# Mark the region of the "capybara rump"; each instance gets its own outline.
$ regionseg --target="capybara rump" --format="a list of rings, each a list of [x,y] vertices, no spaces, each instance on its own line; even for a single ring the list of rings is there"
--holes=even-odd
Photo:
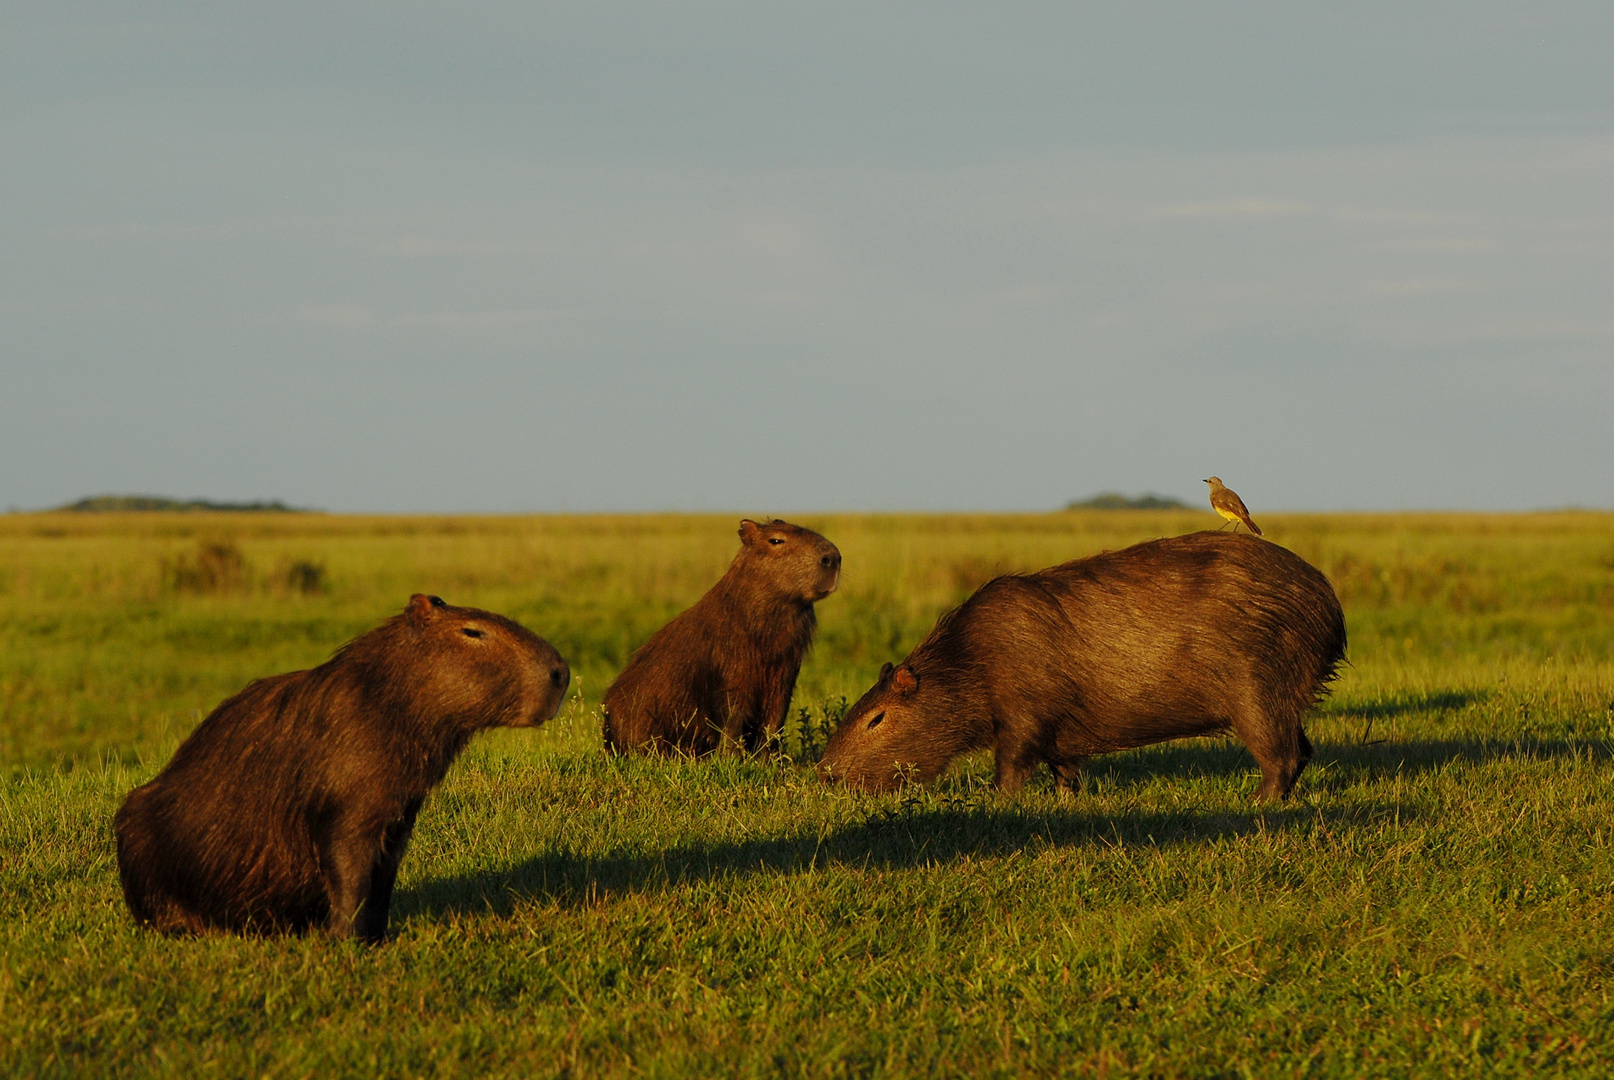
[[[257,680],[217,707],[182,744],[160,775],[130,793],[113,821],[125,900],[138,921],[166,932],[300,932],[315,926],[372,941],[384,940],[394,879],[421,804],[474,733],[488,727],[540,725],[557,713],[570,681],[568,666],[547,642],[502,616],[416,593],[402,614],[348,643],[317,668]]]
[[[1070,790],[1086,757],[1174,739],[1229,731],[1246,745],[1262,769],[1261,798],[1286,798],[1312,751],[1301,725],[1303,715],[1322,696],[1344,656],[1346,635],[1342,610],[1328,579],[1298,556],[1275,544],[1243,535],[1204,532],[1143,543],[1032,573],[995,578],[942,619],[900,666],[885,665],[878,682],[849,711],[819,763],[821,777],[870,790],[889,790],[906,780],[929,781],[963,751],[994,748],[997,787],[1017,791],[1038,763],[1048,763],[1061,790]]]

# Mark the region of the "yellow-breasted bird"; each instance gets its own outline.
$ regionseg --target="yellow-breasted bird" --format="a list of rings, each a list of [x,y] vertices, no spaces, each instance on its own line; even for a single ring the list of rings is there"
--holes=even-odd
[[[1213,476],[1203,481],[1210,485],[1210,493],[1209,498],[1212,508],[1225,519],[1234,522],[1236,531],[1237,523],[1241,522],[1253,533],[1258,536],[1262,535],[1262,531],[1253,521],[1240,497],[1232,490],[1224,486],[1218,477]]]

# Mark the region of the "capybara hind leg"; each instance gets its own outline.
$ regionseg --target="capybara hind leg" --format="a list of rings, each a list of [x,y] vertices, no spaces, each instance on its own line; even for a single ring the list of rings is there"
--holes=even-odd
[[[1263,777],[1256,797],[1261,800],[1281,800],[1287,798],[1310,756],[1311,747],[1297,723],[1285,724],[1275,721],[1263,711],[1251,709],[1233,723],[1234,730],[1255,758]]]
[[[166,896],[149,903],[150,916],[140,920],[162,934],[174,936],[193,936],[202,934],[206,928],[206,922],[199,916]]]
[[[1288,798],[1300,771],[1300,767],[1297,763],[1292,769],[1263,767],[1263,779],[1257,794],[1258,799],[1264,801],[1280,801]]]
[[[1257,797],[1262,800],[1281,800],[1287,798],[1306,763],[1307,757],[1302,755],[1300,744],[1296,741],[1284,748],[1249,746],[1261,769],[1263,778]]]

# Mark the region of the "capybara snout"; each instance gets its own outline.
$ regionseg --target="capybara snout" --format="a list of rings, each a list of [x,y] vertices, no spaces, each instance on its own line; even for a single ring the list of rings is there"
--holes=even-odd
[[[875,686],[854,704],[831,739],[818,766],[818,775],[828,783],[844,782],[850,786],[873,792],[893,790],[905,782],[926,782],[937,777],[956,753],[959,739],[948,717],[931,717],[914,709],[919,683],[911,668],[885,663]]]
[[[514,621],[493,613],[469,608],[449,608],[439,597],[425,597],[437,619],[420,620],[419,649],[423,655],[416,668],[425,675],[410,691],[425,701],[439,702],[445,711],[480,708],[492,700],[503,700],[507,707],[490,726],[537,726],[554,717],[562,706],[570,680],[569,666],[553,647]],[[453,618],[440,617],[443,612],[453,612]]]

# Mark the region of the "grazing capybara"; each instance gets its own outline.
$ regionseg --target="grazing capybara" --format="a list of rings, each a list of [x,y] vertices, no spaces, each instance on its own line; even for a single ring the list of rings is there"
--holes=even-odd
[[[113,821],[125,900],[138,921],[165,932],[299,932],[322,925],[332,935],[384,941],[394,880],[422,802],[472,736],[487,727],[540,725],[558,712],[571,677],[566,663],[549,644],[510,619],[481,610],[447,605],[440,598],[415,594],[402,614],[346,644],[319,667],[257,680],[216,708],[180,746],[159,776],[130,793]]]
[[[635,654],[604,695],[604,739],[607,750],[621,752],[643,748],[665,753],[705,754],[719,748],[760,750],[784,722],[802,661],[810,647],[816,624],[814,604],[837,589],[842,558],[836,546],[816,532],[776,519],[761,524],[745,518],[738,529],[743,545],[724,576],[697,602],[655,633]]]
[[[1246,745],[1262,769],[1261,798],[1285,798],[1313,751],[1300,722],[1334,677],[1347,645],[1343,613],[1332,587],[1321,573],[1289,550],[1249,536],[1203,532],[1139,544],[1032,573],[998,577],[943,617],[900,666],[885,665],[877,684],[854,705],[825,748],[819,775],[873,791],[933,778],[959,753],[991,746],[996,756],[995,786],[1016,792],[1039,762],[1048,762],[1061,791],[1072,791],[1086,757],[1167,740],[1230,731]]]

